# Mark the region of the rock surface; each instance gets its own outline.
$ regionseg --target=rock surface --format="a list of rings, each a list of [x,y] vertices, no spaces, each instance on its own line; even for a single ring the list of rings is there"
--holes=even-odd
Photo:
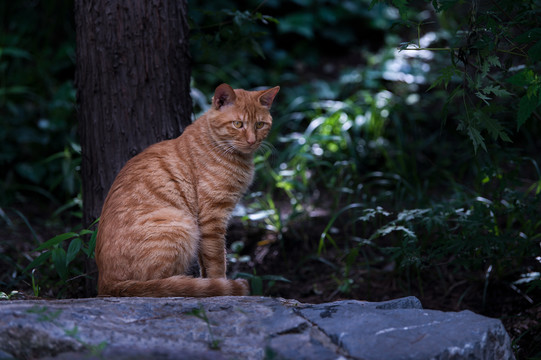
[[[235,359],[465,359],[513,359],[510,340],[501,322],[466,311],[455,313],[423,309],[418,299],[411,297],[378,303],[351,300],[315,305],[299,303],[295,301],[260,297],[217,297],[204,299],[184,298],[103,298],[60,300],[8,301],[0,302],[0,359]]]

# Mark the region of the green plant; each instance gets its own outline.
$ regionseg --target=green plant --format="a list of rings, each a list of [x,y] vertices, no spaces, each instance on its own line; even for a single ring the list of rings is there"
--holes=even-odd
[[[245,213],[241,217],[241,221],[251,226],[255,225],[264,228],[266,232],[272,233],[276,235],[277,240],[282,241],[282,236],[288,225],[299,213],[298,209],[291,212],[284,216],[269,193],[265,195],[261,192],[255,192],[248,195],[246,199],[252,203],[245,209]]]
[[[231,263],[246,263],[250,261],[251,259],[252,258],[248,255],[240,255],[243,250],[245,245],[243,241],[236,241],[232,243],[230,247],[231,251],[227,253],[227,260]]]
[[[489,1],[481,6],[476,2],[465,3],[458,0],[439,2],[435,0],[431,2],[435,16],[442,26],[442,31],[423,44],[421,40],[422,29],[429,26],[431,22],[416,19],[417,15],[412,12],[412,6],[404,2],[392,1],[400,12],[405,25],[417,24],[417,40],[402,42],[399,47],[401,51],[421,51],[444,52],[447,56],[447,64],[443,66],[440,75],[435,78],[429,90],[441,86],[448,92],[443,111],[443,122],[450,112],[458,121],[457,129],[468,136],[476,152],[479,147],[487,151],[486,140],[487,134],[494,141],[512,142],[512,134],[518,133],[529,118],[541,119],[537,111],[541,105],[541,82],[539,77],[541,54],[541,31],[537,25],[540,2],[535,0],[517,2],[512,0],[498,1]],[[447,42],[447,46],[430,46],[430,42]],[[514,121],[509,123],[510,112],[506,109],[513,109]],[[372,5],[381,1],[373,0]]]
[[[94,252],[97,233],[97,229],[93,230],[88,230],[98,223],[99,218],[88,229],[84,229],[78,232],[70,232],[58,235],[39,245],[34,251],[40,254],[24,269],[24,273],[32,270],[32,287],[35,294],[39,292],[39,286],[35,280],[35,270],[40,269],[43,277],[44,273],[49,274],[51,281],[56,277],[48,272],[48,263],[52,266],[61,283],[66,284],[70,277],[89,276],[84,273],[80,267],[82,258],[90,259],[94,257]],[[67,251],[65,249],[67,244]]]
[[[483,303],[485,303],[488,287],[494,279],[501,281],[509,281],[526,278],[524,273],[531,259],[540,257],[539,243],[541,227],[541,221],[531,221],[539,216],[540,197],[510,191],[506,189],[497,198],[489,199],[480,197],[461,199],[453,199],[434,204],[430,208],[402,210],[395,215],[381,208],[365,209],[359,204],[353,204],[344,208],[331,219],[321,236],[319,250],[325,250],[324,244],[327,239],[338,250],[337,242],[329,232],[336,221],[347,213],[354,213],[352,223],[373,224],[377,216],[381,219],[389,219],[374,230],[368,226],[369,236],[363,238],[362,228],[356,230],[362,237],[341,233],[341,237],[350,237],[352,246],[344,246],[345,259],[344,281],[340,281],[342,291],[351,270],[360,254],[366,255],[365,250],[367,246],[380,251],[395,262],[399,269],[406,270],[408,288],[411,287],[409,275],[413,270],[420,293],[423,287],[419,271],[429,269],[437,270],[440,263],[445,263],[447,268],[451,267],[457,271],[465,271],[481,274],[477,280],[483,284]],[[530,285],[530,281],[519,281],[518,284]],[[534,285],[538,275],[529,278]]]
[[[37,280],[35,275],[36,269],[34,268],[31,273],[31,284],[33,292],[33,294],[35,297],[39,297],[40,289],[40,287]]]
[[[251,295],[258,296],[263,296],[265,292],[268,292],[274,285],[278,281],[285,282],[289,283],[290,281],[282,276],[272,275],[264,275],[260,276],[256,274],[255,269],[253,274],[245,273],[237,273],[235,278],[242,278],[246,279],[250,281]],[[264,289],[264,282],[267,281],[266,289]]]
[[[184,313],[187,315],[194,316],[202,320],[206,323],[210,339],[209,344],[209,348],[213,350],[219,350],[220,346],[221,340],[215,338],[214,334],[211,327],[211,323],[202,304],[199,304],[199,308],[196,308],[189,312]]]
[[[322,202],[332,200],[331,208],[337,208],[342,202],[354,199],[359,193],[361,183],[368,169],[380,162],[383,157],[391,161],[392,157],[388,156],[383,138],[386,124],[395,104],[394,97],[389,91],[381,91],[374,95],[362,89],[343,101],[326,100],[298,103],[284,115],[284,119],[277,119],[278,128],[286,121],[290,126],[301,118],[308,126],[298,126],[303,131],[293,131],[280,135],[276,157],[272,163],[265,158],[256,162],[260,182],[264,183],[272,197],[261,204],[262,209],[276,209],[275,200],[283,195],[289,204],[286,218],[280,218],[278,210],[274,214],[276,226],[283,229],[287,223],[312,210]],[[404,168],[404,175],[409,174]]]
[[[79,179],[76,169],[79,162],[79,156],[76,138],[76,124],[74,117],[75,90],[73,85],[74,31],[70,30],[72,18],[69,14],[72,3],[67,1],[61,1],[54,5],[45,2],[37,4],[23,3],[3,4],[0,17],[0,171],[0,205],[10,204],[23,196],[34,195],[44,196],[44,200],[60,203],[75,196],[79,191]],[[54,13],[58,20],[54,24],[45,19]]]
[[[11,300],[12,297],[17,295],[19,292],[15,290],[14,290],[7,294],[4,292],[0,291],[0,300]]]

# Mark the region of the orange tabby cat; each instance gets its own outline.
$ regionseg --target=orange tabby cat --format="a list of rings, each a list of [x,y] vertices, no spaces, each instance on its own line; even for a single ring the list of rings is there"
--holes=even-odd
[[[199,296],[245,295],[249,293],[248,283],[244,279],[226,280],[225,232],[232,210],[253,179],[254,170],[252,157],[271,128],[272,120],[269,110],[279,87],[261,91],[247,91],[222,84],[216,88],[211,108],[186,129],[180,137],[153,145],[127,162],[116,178],[105,201],[100,220],[95,255],[99,271],[98,294],[114,296]],[[201,279],[184,275],[194,258],[199,260]]]

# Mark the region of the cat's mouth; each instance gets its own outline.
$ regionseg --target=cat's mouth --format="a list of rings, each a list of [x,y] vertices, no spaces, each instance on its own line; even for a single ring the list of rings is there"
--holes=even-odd
[[[244,154],[251,154],[255,152],[258,149],[259,145],[258,143],[253,143],[255,144],[244,144],[236,146],[237,151],[238,151]]]

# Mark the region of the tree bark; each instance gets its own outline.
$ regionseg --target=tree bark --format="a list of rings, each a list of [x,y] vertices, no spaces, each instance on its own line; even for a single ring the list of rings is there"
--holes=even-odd
[[[97,0],[91,1],[75,0],[75,13],[77,49],[76,78],[79,130],[82,151],[83,215],[83,225],[88,226],[100,215],[103,202],[114,179],[125,162],[148,146],[159,141],[177,137],[190,122],[192,108],[189,90],[190,79],[189,32],[187,20],[187,0],[148,0],[142,1],[116,0]],[[89,291],[95,293],[95,286]]]

